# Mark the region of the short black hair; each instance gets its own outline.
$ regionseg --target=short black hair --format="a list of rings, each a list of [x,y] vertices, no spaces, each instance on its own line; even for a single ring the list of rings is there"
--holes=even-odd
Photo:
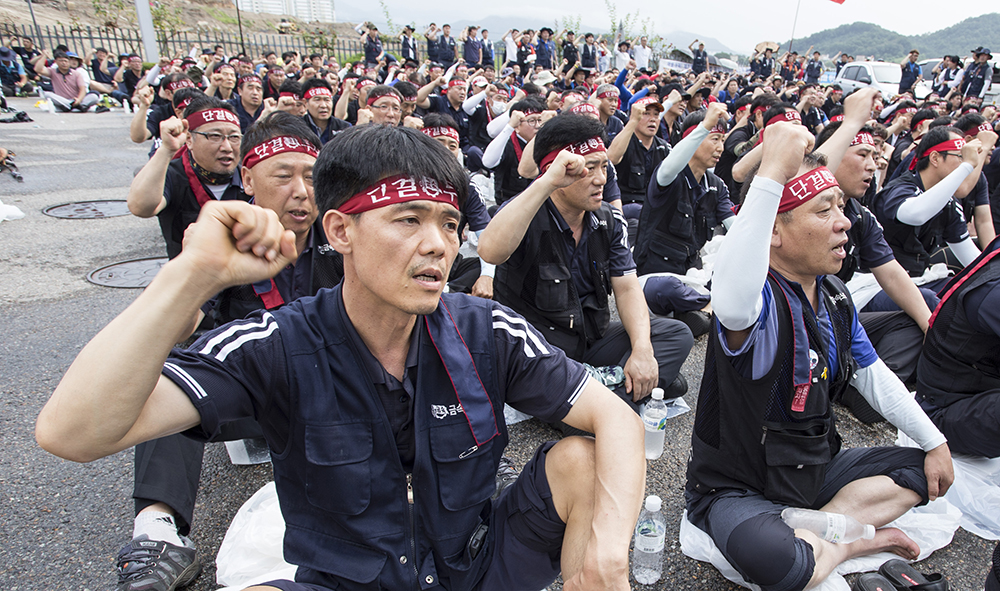
[[[949,126],[942,126],[929,130],[922,139],[915,152],[914,157],[918,158],[916,168],[918,172],[927,169],[929,162],[930,154],[925,154],[925,151],[938,144],[948,141],[952,135],[956,135],[960,137],[964,137],[964,133],[959,129]]]
[[[241,145],[241,156],[247,154],[256,147],[273,138],[280,136],[291,136],[311,145],[318,151],[323,147],[317,136],[303,119],[284,111],[277,110],[258,120],[244,133]]]
[[[296,56],[295,52],[288,51],[281,53],[281,57],[282,61],[288,61]]]
[[[332,86],[323,78],[313,77],[301,84],[301,92],[302,96],[311,89],[317,87],[322,87],[333,92]]]
[[[521,89],[527,96],[542,95],[543,91],[542,87],[530,82],[528,82],[522,85]]]
[[[787,112],[797,110],[793,107],[779,101],[778,103],[772,106],[765,111],[762,121],[764,125],[773,118],[781,115]]]
[[[842,124],[842,121],[837,121],[828,124],[817,137],[815,142],[814,149],[817,149],[831,137]],[[874,136],[879,134],[876,129],[870,125],[865,124],[860,130],[859,133],[864,132],[872,134]]]
[[[316,53],[312,53],[314,54],[310,54],[309,58],[310,60],[318,58],[322,59],[322,54]]]
[[[415,100],[418,93],[419,89],[415,84],[407,81],[400,81],[395,84],[393,88],[395,88],[405,100]]]
[[[929,109],[919,109],[913,116],[910,123],[911,129],[915,127],[919,123],[925,120],[934,120],[937,116],[937,112],[933,110]]]
[[[172,105],[175,109],[183,102],[191,98],[191,104],[194,104],[200,96],[207,96],[200,88],[185,87],[177,90],[174,94],[172,100]]]
[[[349,198],[385,178],[398,174],[429,178],[452,186],[458,195],[459,210],[464,206],[468,193],[468,177],[463,168],[441,143],[419,131],[404,127],[367,125],[352,127],[337,134],[323,148],[314,168],[314,193],[321,215],[344,204]]]
[[[693,112],[684,117],[681,127],[682,133],[693,127],[701,124],[704,120],[708,110],[699,110],[694,112]],[[723,127],[728,129],[728,121],[724,118],[720,118],[717,125],[722,125]]]
[[[236,115],[236,110],[230,103],[209,95],[202,93],[202,95],[197,95],[193,98],[191,103],[184,109],[184,119],[197,112],[209,109],[224,109]]]
[[[974,112],[966,112],[953,123],[953,126],[967,134],[971,130],[986,122],[986,120],[980,113]]]
[[[296,80],[288,78],[280,85],[279,94],[284,93],[293,93],[296,97],[301,98],[303,94],[302,91],[302,85]]]
[[[513,104],[510,109],[511,112],[516,111],[524,113],[531,111],[540,112],[544,111],[546,107],[546,103],[540,96],[532,95],[533,96],[528,96]]]
[[[953,126],[956,120],[952,117],[945,115],[946,116],[935,117],[928,126],[928,130],[943,126]]]
[[[373,103],[378,98],[385,96],[393,96],[402,101],[402,95],[396,88],[386,85],[377,85],[368,90],[367,100],[369,104]]]
[[[179,72],[174,72],[163,77],[159,84],[161,88],[165,88],[169,84],[183,80],[187,80],[193,84],[194,84],[193,80],[185,73]]]
[[[777,105],[781,104],[781,100],[776,96],[772,94],[765,93],[760,95],[752,100],[751,105],[751,114],[760,107],[765,107],[765,111]]]
[[[534,139],[534,159],[536,164],[540,165],[543,158],[552,152],[566,146],[588,140],[595,137],[600,137],[606,144],[606,127],[600,120],[580,114],[564,112],[551,119],[539,130]]]
[[[435,112],[427,114],[423,119],[424,128],[439,127],[445,127],[458,130],[458,126],[454,118],[445,113]]]

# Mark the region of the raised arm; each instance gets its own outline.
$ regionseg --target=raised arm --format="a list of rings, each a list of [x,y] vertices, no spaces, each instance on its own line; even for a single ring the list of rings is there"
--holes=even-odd
[[[902,223],[914,226],[919,226],[925,223],[935,216],[950,202],[964,180],[973,172],[979,159],[979,148],[981,144],[978,140],[973,140],[962,147],[961,155],[963,162],[958,168],[925,192],[906,199],[899,207],[895,217]]]
[[[166,207],[167,203],[164,193],[167,171],[173,156],[184,144],[188,130],[187,121],[172,117],[160,123],[160,130],[162,143],[153,156],[134,178],[127,197],[127,204],[130,212],[139,217],[146,218],[156,215]]]
[[[136,91],[135,96],[138,100],[138,102],[130,123],[130,139],[135,143],[142,143],[152,137],[147,125],[148,110],[153,98],[153,91],[151,87],[146,87]]]
[[[630,117],[628,122],[624,127],[622,131],[617,134],[608,149],[608,159],[614,166],[620,163],[637,128],[640,120],[646,111],[644,107],[633,104],[630,110]]]

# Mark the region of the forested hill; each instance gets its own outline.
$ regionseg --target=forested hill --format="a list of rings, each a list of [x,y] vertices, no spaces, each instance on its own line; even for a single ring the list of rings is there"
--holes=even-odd
[[[963,57],[970,54],[970,50],[981,45],[993,49],[995,55],[1000,55],[1000,13],[992,13],[965,20],[951,27],[923,35],[905,36],[871,23],[858,22],[822,31],[801,39],[795,39],[792,49],[801,53],[811,46],[831,57],[840,51],[857,56],[874,55],[879,59],[896,61],[903,58],[913,48],[919,49],[922,58],[939,57],[946,54],[956,54]],[[789,46],[787,41],[782,44],[782,52]]]

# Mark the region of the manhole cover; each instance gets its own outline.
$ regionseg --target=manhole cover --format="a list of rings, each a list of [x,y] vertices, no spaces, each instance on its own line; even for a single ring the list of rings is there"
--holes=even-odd
[[[149,284],[160,269],[168,261],[167,257],[153,258],[139,259],[117,263],[92,271],[86,277],[89,282],[103,286],[119,288],[144,288]]]
[[[91,201],[76,202],[53,206],[43,209],[43,213],[53,217],[65,219],[96,219],[130,215],[126,200],[97,200]]]

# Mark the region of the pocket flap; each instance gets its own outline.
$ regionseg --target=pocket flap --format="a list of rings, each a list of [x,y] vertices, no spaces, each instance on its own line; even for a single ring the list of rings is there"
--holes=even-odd
[[[312,464],[333,466],[360,462],[366,460],[371,456],[373,449],[372,427],[370,423],[352,423],[336,425],[305,425],[305,451],[307,460]]]
[[[832,459],[830,445],[828,438],[828,430],[818,435],[809,435],[802,431],[774,430],[768,430],[765,441],[765,460],[768,466],[809,466],[826,464]]]
[[[539,279],[547,281],[558,281],[569,280],[571,276],[569,269],[559,264],[539,264]]]

